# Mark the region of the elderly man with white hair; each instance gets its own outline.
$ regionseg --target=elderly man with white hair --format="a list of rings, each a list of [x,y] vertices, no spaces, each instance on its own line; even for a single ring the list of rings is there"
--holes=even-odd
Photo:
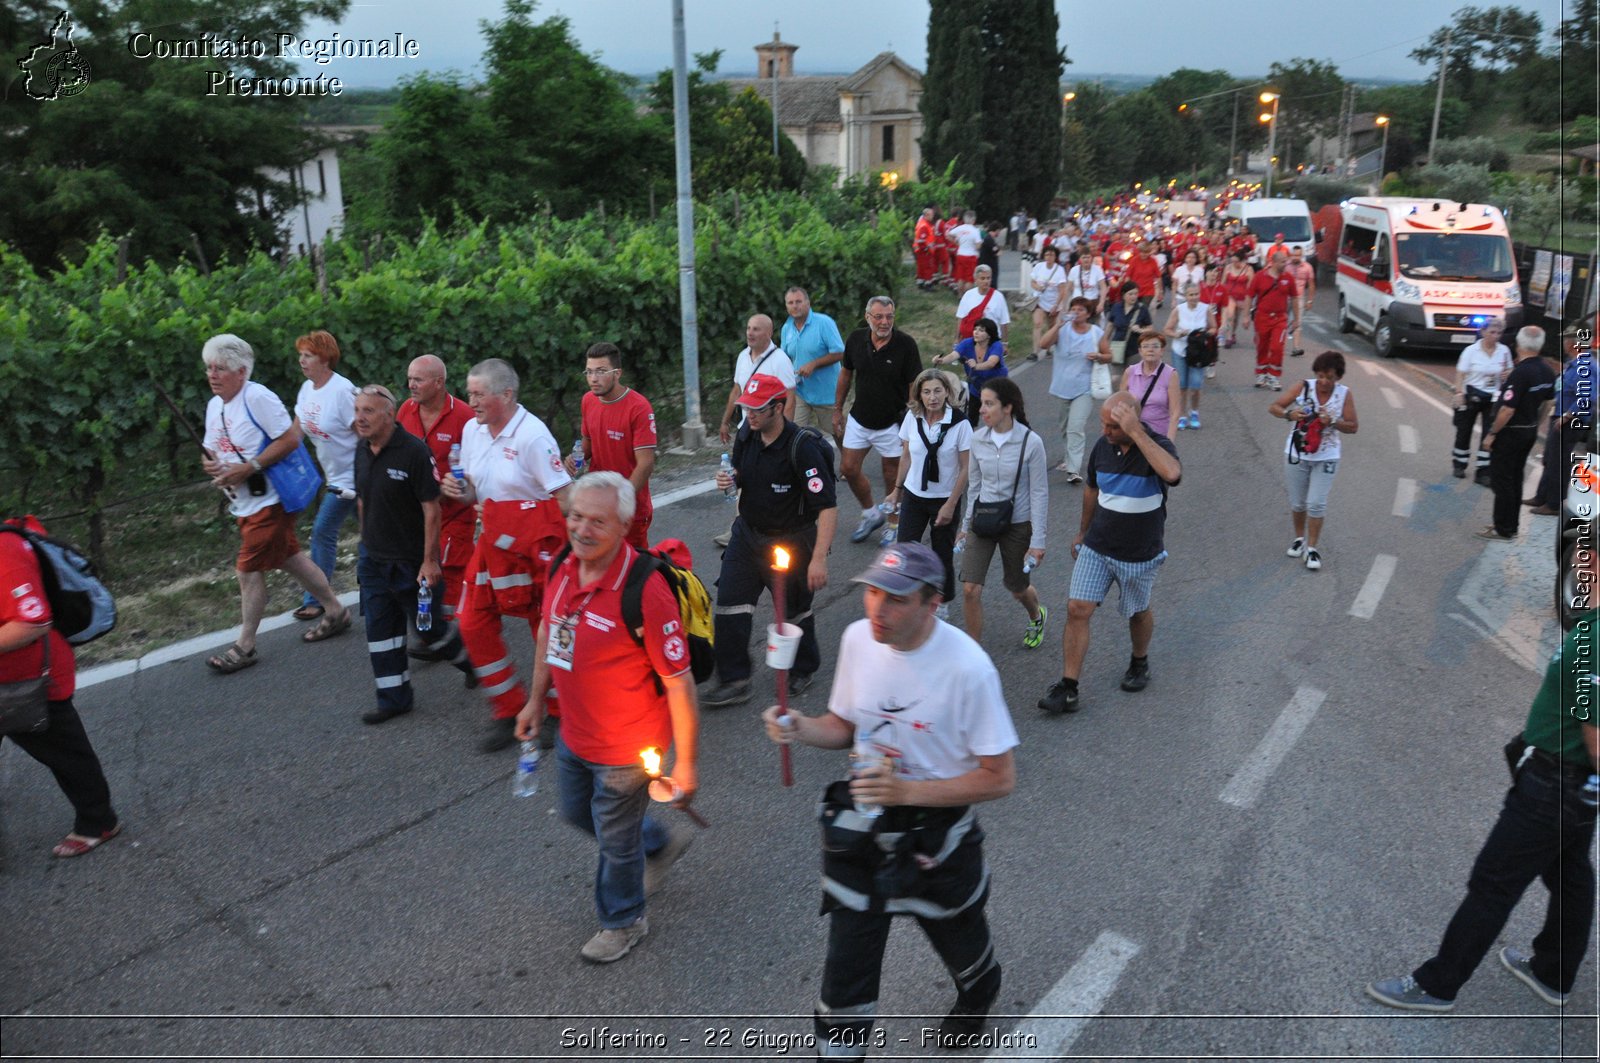
[[[324,608],[324,616],[301,638],[310,643],[344,633],[352,624],[351,612],[339,602],[325,575],[301,549],[295,533],[295,516],[287,511],[265,470],[289,456],[302,442],[301,431],[280,399],[268,388],[250,381],[255,356],[249,344],[235,335],[223,334],[209,338],[201,352],[213,397],[206,409],[204,468],[214,485],[230,494],[230,509],[242,534],[236,569],[241,592],[242,623],[239,636],[228,649],[207,659],[207,665],[222,674],[234,673],[257,663],[256,635],[267,604],[266,572],[278,568],[293,577]]]

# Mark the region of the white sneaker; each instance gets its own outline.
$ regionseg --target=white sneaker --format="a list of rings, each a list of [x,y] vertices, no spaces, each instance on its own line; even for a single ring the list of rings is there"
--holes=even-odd
[[[1318,548],[1310,547],[1305,550],[1305,567],[1309,570],[1319,570],[1322,566],[1322,562],[1320,553]]]
[[[884,527],[880,536],[879,541],[880,547],[887,547],[892,545],[897,541],[898,535],[898,523],[887,523]]]
[[[1282,392],[1282,384],[1280,379],[1276,377],[1269,377],[1268,380],[1267,385],[1273,392]]]
[[[603,929],[594,935],[580,950],[582,958],[593,963],[610,963],[622,959],[648,932],[648,923],[646,917],[642,916],[634,923],[624,928]]]
[[[1301,537],[1294,538],[1286,551],[1286,556],[1293,558],[1300,558],[1305,552],[1305,539]]]

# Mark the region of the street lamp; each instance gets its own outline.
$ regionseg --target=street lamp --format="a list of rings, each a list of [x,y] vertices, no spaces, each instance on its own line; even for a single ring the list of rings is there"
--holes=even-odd
[[[1265,198],[1271,198],[1273,177],[1275,166],[1275,141],[1278,115],[1281,98],[1279,94],[1270,91],[1259,94],[1259,100],[1262,105],[1271,104],[1271,113],[1263,113],[1259,116],[1261,122],[1269,125],[1268,166],[1265,187]]]
[[[1378,191],[1381,193],[1385,172],[1387,143],[1391,121],[1390,117],[1382,114],[1375,117],[1375,123],[1383,128],[1383,139],[1378,170]]]

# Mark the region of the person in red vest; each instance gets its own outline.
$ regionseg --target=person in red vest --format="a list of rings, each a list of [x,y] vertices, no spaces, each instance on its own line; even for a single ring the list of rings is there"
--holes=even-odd
[[[396,422],[408,432],[427,443],[441,477],[451,475],[450,449],[461,444],[466,425],[474,419],[472,408],[448,392],[446,363],[434,355],[423,355],[411,361],[406,375],[410,397],[397,409]],[[461,595],[462,579],[473,554],[476,514],[473,507],[444,496],[440,499],[441,517],[439,556],[443,579],[440,595],[440,613],[448,621],[453,620]],[[428,648],[413,646],[411,656],[426,660],[436,659]]]
[[[518,376],[509,363],[495,357],[474,365],[467,378],[467,397],[476,419],[465,427],[462,456],[465,478],[444,477],[440,491],[454,501],[480,506],[482,529],[468,570],[457,618],[475,672],[492,707],[492,720],[480,748],[488,753],[514,744],[516,717],[528,698],[503,638],[503,616],[515,616],[537,624],[548,567],[565,539],[564,505],[571,481],[556,443],[545,424],[517,402]],[[553,741],[553,732],[540,738]]]
[[[582,397],[580,429],[588,470],[617,472],[628,480],[635,491],[635,509],[625,536],[627,543],[641,551],[648,549],[648,531],[654,514],[648,484],[656,462],[657,440],[655,417],[651,403],[637,391],[622,385],[622,353],[615,344],[602,341],[591,345],[586,352],[585,376],[589,389]]]
[[[927,291],[934,289],[935,263],[935,227],[934,223],[935,207],[929,206],[924,208],[915,226],[913,242],[913,249],[916,265],[916,282],[919,289]]]

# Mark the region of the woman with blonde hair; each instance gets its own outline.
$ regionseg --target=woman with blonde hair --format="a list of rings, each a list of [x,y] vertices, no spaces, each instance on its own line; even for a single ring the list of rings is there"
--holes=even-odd
[[[954,596],[954,567],[953,550],[961,512],[961,501],[967,486],[972,427],[955,407],[966,389],[954,374],[935,368],[923,370],[911,384],[907,413],[898,432],[903,446],[898,481],[889,498],[901,511],[897,542],[918,542],[927,528],[933,549],[945,566],[943,601],[938,608],[939,619],[945,619]]]

